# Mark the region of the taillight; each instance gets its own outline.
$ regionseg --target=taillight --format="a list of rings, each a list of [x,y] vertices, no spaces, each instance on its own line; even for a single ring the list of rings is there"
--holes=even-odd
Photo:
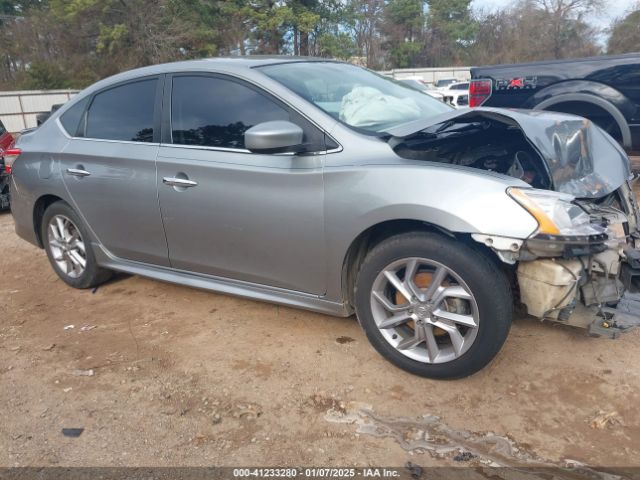
[[[469,107],[477,107],[482,105],[490,96],[492,92],[492,81],[489,79],[482,79],[478,80],[471,80],[469,88]]]
[[[17,148],[12,148],[5,150],[2,154],[3,160],[4,158],[5,173],[10,174],[12,173],[12,168],[15,161],[21,154],[21,149]]]

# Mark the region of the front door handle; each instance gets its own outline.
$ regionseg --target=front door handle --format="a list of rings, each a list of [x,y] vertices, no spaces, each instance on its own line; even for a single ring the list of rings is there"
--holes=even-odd
[[[177,187],[181,187],[185,188],[194,187],[198,185],[198,183],[194,181],[186,179],[173,177],[164,177],[163,182],[165,185]]]
[[[90,175],[91,173],[85,170],[81,169],[72,168],[68,168],[67,167],[66,172],[70,175],[78,177],[85,177]]]

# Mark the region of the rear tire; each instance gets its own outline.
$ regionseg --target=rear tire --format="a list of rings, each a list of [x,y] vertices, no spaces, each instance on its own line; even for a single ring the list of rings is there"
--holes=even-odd
[[[358,318],[370,342],[379,353],[396,366],[413,374],[436,379],[453,379],[471,375],[486,366],[497,354],[505,341],[511,325],[513,300],[507,277],[490,258],[461,243],[439,234],[427,232],[413,232],[395,235],[378,244],[368,252],[358,272],[355,287],[355,307]]]
[[[62,201],[57,201],[49,206],[44,213],[41,225],[41,238],[49,260],[54,270],[63,281],[72,287],[80,289],[93,288],[105,282],[112,276],[112,272],[98,266],[94,253],[91,247],[90,236],[81,219],[69,205]]]

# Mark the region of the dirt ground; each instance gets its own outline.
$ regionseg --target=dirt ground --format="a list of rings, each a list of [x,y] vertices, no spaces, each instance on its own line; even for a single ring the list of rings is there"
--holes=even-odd
[[[615,340],[588,338],[582,331],[517,318],[502,352],[490,366],[473,377],[457,381],[432,381],[412,376],[390,365],[370,347],[355,318],[343,319],[191,289],[133,276],[121,276],[93,292],[73,290],[57,279],[42,251],[16,238],[10,213],[0,215],[0,466],[154,466],[247,465],[400,466],[409,461],[422,466],[459,465],[463,459],[452,454],[434,454],[429,445],[410,442],[425,437],[425,419],[439,418],[436,429],[454,443],[456,438],[478,439],[475,452],[494,447],[479,444],[494,434],[511,443],[514,462],[531,457],[558,464],[571,460],[597,466],[640,466],[640,329]],[[353,420],[364,411],[378,419],[378,436],[360,432]],[[77,439],[62,435],[62,428],[85,428]]]

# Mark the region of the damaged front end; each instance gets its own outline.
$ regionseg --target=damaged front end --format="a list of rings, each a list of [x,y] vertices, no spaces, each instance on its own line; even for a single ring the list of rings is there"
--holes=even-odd
[[[520,300],[529,314],[537,318],[588,329],[591,335],[614,337],[640,324],[640,234],[638,230],[639,211],[632,184],[628,157],[610,136],[583,118],[548,112],[532,112],[480,108],[449,113],[427,124],[406,125],[391,132],[389,142],[400,157],[463,166],[515,177],[533,188],[511,187],[506,193],[536,219],[539,228],[527,238],[510,238],[494,234],[474,233],[472,237],[493,250],[503,262],[514,266]]]
[[[524,240],[510,239],[488,235],[472,234],[474,239],[492,248],[502,260],[515,266],[520,302],[526,307],[527,313],[537,318],[588,329],[590,334],[615,338],[622,332],[640,324],[640,254],[636,224],[637,207],[629,183],[624,183],[619,189],[600,201],[573,199],[570,203],[582,218],[577,222],[578,232],[561,229],[557,232],[546,230],[542,212],[536,212],[540,227],[534,235]],[[627,208],[623,206],[622,197],[628,197]],[[519,188],[510,193],[521,192]]]

